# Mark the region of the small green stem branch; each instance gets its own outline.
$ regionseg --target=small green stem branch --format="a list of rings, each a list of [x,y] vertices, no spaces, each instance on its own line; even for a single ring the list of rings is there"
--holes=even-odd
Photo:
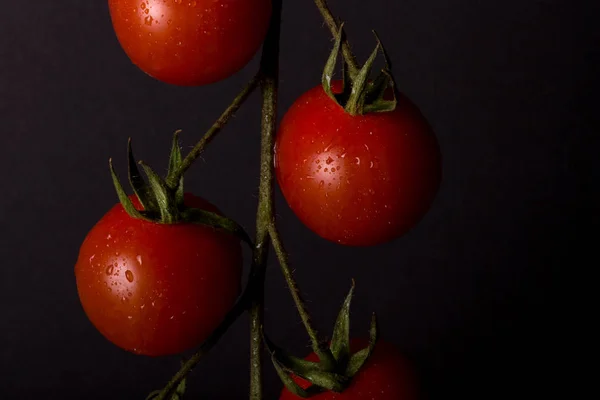
[[[340,28],[340,24],[333,15],[327,4],[326,0],[314,0],[315,3],[321,14],[333,37],[337,37]],[[350,76],[355,76],[360,69],[357,61],[346,38],[344,36],[342,43],[342,53],[348,66]]]
[[[332,354],[327,345],[319,340],[319,336],[317,331],[312,325],[310,316],[302,296],[289,265],[287,253],[284,248],[281,238],[274,222],[269,225],[269,234],[283,274],[299,314],[310,339],[313,350],[324,364],[325,367],[331,367],[335,361]]]
[[[256,277],[250,277],[261,283],[254,286],[258,289],[253,297],[251,306],[249,311],[251,340],[250,345],[250,400],[262,400],[263,396],[262,377],[262,350],[264,299],[264,278],[267,262],[269,242],[269,226],[274,218],[273,195],[273,183],[274,139],[276,130],[277,112],[277,103],[279,72],[279,51],[281,16],[282,0],[274,0],[271,23],[264,45],[260,67],[261,72],[262,106],[260,179],[259,188],[255,250],[253,256]]]
[[[182,162],[179,168],[167,179],[167,184],[171,190],[176,188],[181,177],[191,166],[198,157],[199,157],[206,147],[222,129],[256,88],[261,81],[258,73],[242,90],[228,107],[215,122],[202,138],[187,155]]]

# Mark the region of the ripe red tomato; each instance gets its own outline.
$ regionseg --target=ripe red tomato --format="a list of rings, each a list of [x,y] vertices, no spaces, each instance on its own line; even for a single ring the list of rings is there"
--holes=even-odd
[[[192,86],[208,84],[227,78],[245,66],[252,58],[260,46],[267,32],[271,13],[271,0],[108,0],[114,30],[121,45],[132,62],[149,75],[164,82],[185,86]]]
[[[387,342],[379,341],[376,346],[373,353],[367,362],[354,377],[349,387],[341,393],[324,392],[310,398],[317,400],[413,400],[418,399],[418,386],[416,376],[409,362],[399,351],[395,346]],[[368,346],[368,340],[361,339],[350,342],[353,353]],[[284,388],[279,400],[296,400],[300,398]],[[293,377],[297,384],[306,390],[311,384],[301,378]],[[306,359],[310,361],[319,361],[318,356],[312,352]]]
[[[109,340],[119,347],[137,354],[153,356],[177,354],[202,343],[222,321],[235,302],[241,290],[242,256],[240,241],[233,236],[206,226],[191,223],[167,224],[153,223],[130,217],[121,205],[117,204],[91,229],[81,247],[75,270],[78,292],[84,310],[95,327]],[[203,199],[187,194],[184,200],[187,206],[218,212],[215,207]],[[139,202],[134,198],[135,207],[140,208]]]
[[[275,144],[275,168],[281,190],[290,207],[304,224],[323,238],[345,245],[368,246],[389,241],[407,232],[424,216],[436,195],[441,181],[441,158],[437,140],[429,125],[416,106],[406,96],[400,95],[395,111],[354,116],[347,113],[327,95],[321,86],[317,86],[300,97],[287,112],[280,125]],[[342,88],[340,82],[335,82],[332,89],[337,92]]]

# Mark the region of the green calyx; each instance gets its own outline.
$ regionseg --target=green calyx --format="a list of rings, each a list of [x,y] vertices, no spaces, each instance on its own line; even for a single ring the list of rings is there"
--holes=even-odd
[[[364,65],[357,73],[351,74],[346,60],[343,61],[343,75],[342,83],[343,87],[341,93],[334,93],[331,85],[342,43],[344,32],[342,23],[335,39],[335,44],[323,71],[322,78],[322,85],[329,97],[342,107],[348,113],[352,115],[362,115],[366,113],[394,111],[397,104],[394,79],[391,73],[391,66],[386,52],[377,34],[373,31],[376,39],[377,45]],[[375,79],[369,79],[377,56],[380,50],[384,58],[384,66]],[[385,97],[391,92],[393,94],[391,99]]]
[[[132,151],[131,138],[128,142],[128,179],[135,195],[142,206],[142,210],[137,209],[121,184],[112,165],[112,159],[108,162],[114,186],[121,204],[130,217],[150,222],[163,224],[186,223],[195,223],[220,229],[236,235],[249,244],[253,243],[246,232],[235,221],[212,212],[200,209],[188,207],[184,204],[184,195],[183,176],[180,172],[180,167],[183,161],[179,143],[179,135],[180,131],[176,131],[173,138],[169,161],[168,175],[163,179],[149,166],[142,161],[136,162]],[[138,168],[139,164],[142,168],[147,178],[147,182]],[[172,187],[166,182],[176,182]]]
[[[371,321],[369,345],[355,353],[351,353],[350,342],[350,306],[354,290],[354,281],[352,287],[343,304],[336,321],[329,349],[335,361],[332,366],[324,360],[313,362],[298,358],[287,353],[275,345],[269,338],[265,337],[265,342],[270,353],[275,370],[288,390],[298,396],[304,398],[309,398],[324,391],[343,392],[349,385],[352,379],[367,361],[373,352],[378,339],[377,319],[374,313]],[[300,377],[310,382],[311,386],[304,389],[295,382],[292,376]]]

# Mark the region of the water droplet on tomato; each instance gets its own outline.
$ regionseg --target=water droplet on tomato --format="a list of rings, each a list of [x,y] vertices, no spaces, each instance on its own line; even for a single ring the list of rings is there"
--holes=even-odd
[[[142,257],[141,255],[137,255],[136,258],[137,262],[141,265],[143,264],[142,261]]]
[[[95,257],[95,255],[96,254],[92,255],[89,259],[90,265]]]
[[[336,168],[331,168],[331,171],[332,173],[336,171]]]
[[[127,270],[125,273],[126,278],[129,282],[133,282],[134,280],[134,276],[132,271],[131,270]]]
[[[360,158],[359,157],[355,157],[356,163],[358,165],[360,165]]]
[[[322,179],[319,183],[319,188],[325,187],[324,186],[324,182]]]
[[[332,163],[334,160],[333,161],[332,157],[328,157],[326,161],[326,165],[327,163],[328,165]]]
[[[326,168],[325,167],[324,172],[328,172],[328,170],[330,169]]]
[[[133,319],[133,316],[129,315],[131,316],[128,316],[129,321],[130,320]]]
[[[143,1],[140,5],[140,6],[142,9],[146,9],[146,5]]]
[[[146,25],[151,25],[153,21],[153,17],[148,15],[144,20],[144,21]]]
[[[114,271],[114,265],[111,265],[107,267],[106,272],[107,275],[112,275],[112,274]]]

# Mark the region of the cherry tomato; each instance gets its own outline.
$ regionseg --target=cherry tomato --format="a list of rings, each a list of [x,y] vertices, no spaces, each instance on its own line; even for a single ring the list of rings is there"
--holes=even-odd
[[[280,188],[290,207],[305,225],[323,238],[345,245],[358,246],[369,246],[389,241],[406,233],[425,215],[437,193],[441,178],[441,158],[437,140],[429,125],[416,106],[406,96],[400,95],[395,111],[352,116],[328,96],[320,85],[300,97],[287,112],[280,125],[275,144],[275,167]],[[341,90],[340,82],[334,82],[333,91]]]
[[[373,353],[367,362],[353,378],[350,386],[341,393],[324,392],[310,398],[317,400],[373,400],[418,400],[418,385],[416,377],[411,365],[395,346],[387,342],[379,341],[376,346]],[[366,347],[369,341],[362,339],[351,341],[351,347],[354,352]],[[279,400],[296,400],[300,398],[284,388]],[[310,383],[298,377],[293,377],[297,384],[305,389],[309,387]],[[318,356],[312,352],[306,359],[310,361],[319,361]]]
[[[208,84],[227,78],[242,68],[251,60],[263,41],[268,28],[271,12],[271,0],[108,0],[113,26],[120,44],[133,63],[152,77],[167,83],[185,86],[192,86]]]
[[[222,321],[235,302],[241,290],[242,256],[240,241],[232,235],[217,231],[210,227],[191,223],[165,224],[153,223],[130,217],[121,205],[117,203],[89,232],[81,247],[75,269],[78,293],[85,312],[95,327],[112,343],[133,353],[151,356],[178,354],[203,342]],[[214,206],[201,198],[186,194],[185,202],[188,206],[218,212]],[[139,202],[134,198],[134,204],[140,209]]]

